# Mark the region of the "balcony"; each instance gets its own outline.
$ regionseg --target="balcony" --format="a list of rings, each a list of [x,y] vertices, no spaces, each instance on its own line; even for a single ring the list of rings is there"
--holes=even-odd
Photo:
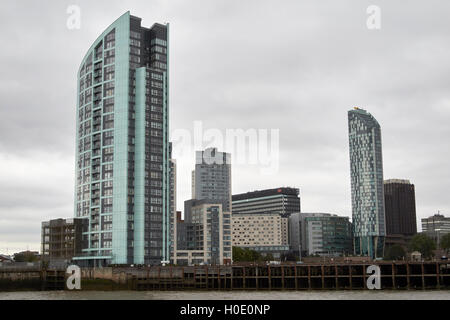
[[[102,108],[103,105],[101,101],[96,101],[98,102],[94,103],[93,108],[93,110],[98,110],[96,109]]]

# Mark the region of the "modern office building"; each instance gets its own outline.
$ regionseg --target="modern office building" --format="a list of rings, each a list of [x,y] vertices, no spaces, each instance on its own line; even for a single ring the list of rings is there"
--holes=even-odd
[[[339,256],[348,255],[353,253],[352,240],[352,227],[348,217],[344,217],[328,213],[295,213],[290,216],[289,221],[289,240],[291,250],[297,255],[300,251],[303,256],[313,255],[328,256]]]
[[[300,204],[299,189],[297,188],[282,187],[280,188],[249,192],[232,196],[232,200],[233,214],[272,213],[276,213],[284,217],[288,217],[293,213],[300,212]]]
[[[384,181],[385,208],[386,230],[386,235],[396,234],[413,235],[417,233],[416,211],[415,198],[415,191],[414,184],[411,184],[409,180],[392,179]]]
[[[384,180],[385,213],[386,233],[385,245],[390,246],[397,244],[406,248],[409,241],[417,232],[416,210],[415,199],[415,191],[414,186],[409,180],[395,179]]]
[[[181,226],[179,235],[180,243],[175,253],[174,264],[186,265],[197,264],[219,265],[231,263],[232,252],[231,231],[231,213],[222,211],[222,203],[212,203],[207,200],[191,200],[190,215],[189,221],[184,221]],[[185,229],[183,233],[181,228]]]
[[[89,218],[89,229],[85,234],[88,239],[88,246],[82,250],[82,254],[74,258],[79,265],[98,266],[112,264],[159,264],[170,259],[170,227],[172,211],[170,207],[170,166],[168,102],[169,79],[168,74],[168,26],[156,23],[150,28],[142,27],[140,18],[131,15],[128,11],[110,25],[92,44],[82,61],[78,73],[78,90],[77,109],[76,156],[75,218]]]
[[[222,203],[222,207],[225,212],[231,212],[231,155],[228,153],[218,151],[217,148],[209,148],[205,150],[196,152],[196,162],[195,169],[192,173],[192,191],[193,199],[202,200],[207,200],[213,203]]]
[[[328,214],[321,216],[310,216],[305,218],[305,222],[307,251],[309,255],[336,256],[348,255],[353,253],[351,224],[348,217],[342,217],[335,215]]]
[[[443,235],[450,233],[450,217],[446,217],[438,213],[430,217],[421,219],[422,231],[424,233],[435,240],[437,244],[438,248],[440,248],[440,240]]]
[[[86,247],[87,241],[87,236],[82,234],[87,231],[88,225],[88,219],[71,218],[73,219],[56,219],[42,222],[41,237],[41,257],[43,261],[64,261],[69,262],[75,256],[81,254],[83,248]]]
[[[384,253],[385,225],[384,193],[381,131],[380,126],[376,119],[369,113],[362,109],[356,108],[348,112],[349,145],[350,157],[351,187],[352,205],[352,218],[354,238],[354,250],[356,255],[369,256],[373,258],[382,258]]]

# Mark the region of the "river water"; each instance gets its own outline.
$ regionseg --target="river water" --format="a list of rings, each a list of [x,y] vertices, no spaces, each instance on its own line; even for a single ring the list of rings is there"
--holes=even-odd
[[[213,291],[107,291],[56,291],[12,292],[0,292],[0,300],[450,300],[450,291],[371,291],[367,290],[365,291],[255,291],[235,291],[231,292]]]

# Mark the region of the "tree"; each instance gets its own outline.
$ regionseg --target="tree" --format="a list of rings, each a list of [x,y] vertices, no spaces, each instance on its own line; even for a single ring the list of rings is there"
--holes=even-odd
[[[260,253],[254,250],[252,250],[248,248],[232,247],[233,261],[236,262],[249,262],[260,261],[264,261],[264,260]]]
[[[441,237],[440,242],[440,248],[446,250],[447,253],[447,255],[450,248],[450,233],[448,233]]]
[[[395,245],[393,245],[387,248],[386,249],[385,253],[384,260],[399,260],[406,256],[406,253],[403,247],[397,244]]]
[[[265,261],[274,261],[274,258],[272,254],[270,253],[268,253],[265,257]]]
[[[38,260],[37,256],[33,253],[29,251],[25,251],[27,252],[23,252],[14,254],[14,261],[17,262],[34,262]]]
[[[418,234],[414,236],[411,240],[409,244],[409,247],[411,251],[419,251],[422,255],[424,258],[428,259],[432,257],[434,252],[432,251],[436,249],[436,243],[431,238],[426,235],[422,233],[423,234]]]

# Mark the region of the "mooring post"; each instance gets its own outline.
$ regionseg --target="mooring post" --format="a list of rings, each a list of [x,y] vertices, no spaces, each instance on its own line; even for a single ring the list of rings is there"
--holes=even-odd
[[[406,263],[407,279],[407,288],[410,289],[410,267],[408,262]]]
[[[259,271],[258,273],[259,268],[260,267],[256,266],[255,274],[256,286],[257,291],[259,288]]]
[[[353,279],[352,274],[352,265],[348,265],[349,269],[349,279],[350,289],[352,289],[352,277]]]
[[[206,283],[206,288],[207,290],[209,286],[208,275],[208,266],[205,266],[205,275],[206,279],[205,277]]]
[[[396,284],[395,270],[395,266],[396,266],[393,262],[392,265],[392,285],[394,289],[397,289]]]
[[[162,288],[161,283],[161,267],[159,267],[158,272],[158,278],[159,288],[161,291],[161,286]]]
[[[181,275],[182,281],[182,288],[184,289],[186,288],[185,275],[184,270],[184,266],[183,268],[182,266],[181,271],[182,277]]]
[[[270,291],[272,286],[271,277],[271,268],[269,264],[268,269],[268,273],[269,285],[269,289]]]
[[[282,264],[281,268],[282,280],[282,288],[284,291],[285,285],[285,278],[284,267]]]
[[[424,262],[422,262],[421,265],[422,281],[422,288],[424,291],[425,287],[425,277],[424,275],[425,271]]]
[[[221,289],[221,285],[220,272],[220,264],[217,269],[217,275],[218,283],[218,287],[219,291]]]
[[[338,267],[339,266],[335,265],[335,281],[336,289],[337,291],[339,287],[339,283],[338,278],[339,280],[338,273],[339,275],[338,271]]]
[[[243,283],[243,289],[247,288],[246,287],[246,270],[245,265],[242,269]]]
[[[363,264],[363,285],[364,289],[368,289],[367,286],[366,271],[366,266],[367,265]]]
[[[436,262],[436,269],[437,285],[437,289],[438,289],[442,288],[440,286],[440,266],[438,262]]]
[[[193,267],[194,271],[193,273],[194,283],[194,288],[197,288],[196,272],[196,266]]]
[[[308,289],[311,289],[311,267],[309,264],[307,268],[308,268]]]
[[[230,289],[233,290],[233,277],[234,269],[235,268],[231,267],[231,278]]]
[[[295,266],[293,267],[295,268],[294,271],[295,286],[295,290],[298,290],[298,275],[297,268],[299,267]]]
[[[324,270],[325,270],[323,263],[321,266],[321,272],[322,286],[322,290],[323,288],[324,290],[325,286]]]

